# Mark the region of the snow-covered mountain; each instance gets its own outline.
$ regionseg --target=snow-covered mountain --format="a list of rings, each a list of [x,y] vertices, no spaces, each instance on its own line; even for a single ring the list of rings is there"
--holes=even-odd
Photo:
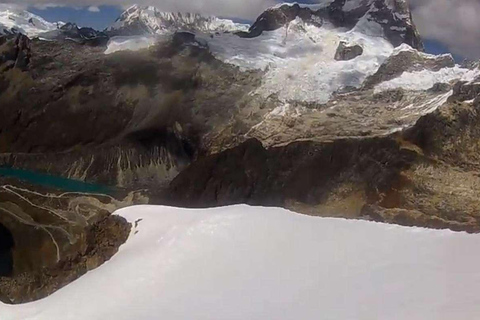
[[[477,319],[480,301],[478,297],[480,257],[471,253],[480,251],[479,235],[394,226],[362,221],[353,221],[302,216],[282,209],[239,206],[201,210],[191,210],[165,207],[143,206],[123,209],[117,212],[134,225],[126,243],[110,261],[49,297],[33,303],[17,306],[0,305],[1,320],[101,320],[105,319],[126,320],[150,320],[162,318],[170,320],[245,319],[252,320],[333,319],[337,320],[358,319],[438,320]]]
[[[159,34],[171,31],[194,31],[210,33],[215,32],[225,32],[244,31],[248,30],[249,25],[239,24],[227,19],[222,19],[215,17],[207,17],[194,13],[181,13],[163,12],[152,6],[144,6],[134,5],[126,10],[116,21],[113,25],[106,29],[107,33],[112,36],[151,35]]]
[[[24,10],[21,10],[10,7],[0,7],[0,35],[3,34],[22,33],[30,37],[37,36],[42,33],[50,31],[57,29],[59,25],[55,23],[51,23],[36,15]]]
[[[0,301],[21,302],[50,297],[24,306],[0,306],[0,320],[153,319],[239,319],[475,319],[480,301],[473,293],[478,286],[478,238],[467,234],[402,228],[366,222],[301,217],[279,209],[253,209],[244,206],[197,211],[157,207],[130,208],[117,212],[134,227],[126,244],[113,256],[130,229],[122,218],[104,221],[105,214],[125,204],[166,203],[178,206],[209,207],[241,203],[283,207],[311,215],[341,217],[471,232],[480,232],[480,181],[479,138],[480,70],[477,64],[457,65],[451,55],[432,55],[425,53],[405,0],[325,0],[316,5],[282,4],[264,11],[249,29],[227,21],[186,14],[164,14],[151,7],[130,7],[109,31],[113,38],[69,24],[48,34],[51,41],[31,41],[26,37],[1,37],[0,72],[3,87],[0,93],[0,165],[119,188],[119,194],[87,196],[53,189],[45,198],[35,187],[1,178],[4,202],[13,203],[0,218],[16,245],[2,253],[11,254],[13,277],[0,279]],[[108,263],[50,296],[54,291],[114,256]],[[157,45],[155,50],[109,54],[121,50],[137,50]],[[96,48],[78,44],[90,40],[101,40]],[[128,192],[127,200],[118,199]]]
[[[404,42],[419,50],[423,50],[423,44],[414,24],[408,4],[405,0],[322,0],[317,4],[311,5],[307,4],[289,3],[280,4],[269,9],[262,13],[250,29],[248,36],[252,37],[260,35],[264,31],[270,31],[278,29],[296,18],[300,18],[305,22],[320,27],[327,25],[348,30],[354,29],[369,36],[384,36],[395,48]]]
[[[197,38],[208,44],[211,51],[218,59],[237,66],[244,70],[266,70],[262,85],[254,93],[266,98],[275,95],[286,105],[293,101],[324,104],[332,100],[333,95],[346,90],[359,89],[367,84],[366,80],[385,69],[381,66],[389,61],[389,68],[397,68],[393,64],[411,64],[400,67],[401,71],[394,74],[387,83],[376,83],[375,92],[398,88],[426,90],[436,82],[449,82],[453,80],[471,80],[480,74],[478,70],[470,71],[455,65],[451,56],[441,56],[437,59],[447,59],[450,63],[441,65],[443,70],[427,68],[429,61],[436,61],[435,56],[424,54],[422,41],[414,24],[406,0],[325,0],[319,4],[309,5],[294,3],[280,4],[263,12],[247,32],[229,33],[219,33],[206,37],[198,33]],[[123,26],[128,21],[131,26],[148,26],[149,33],[158,32],[167,25],[161,17],[166,16],[151,7],[142,11],[137,5],[125,12],[117,23]],[[113,40],[107,53],[120,50],[124,47],[130,50],[151,45],[156,42],[149,39],[121,39],[121,42]],[[418,105],[429,106],[426,110],[432,110],[431,101],[446,101],[435,96],[428,95],[418,99],[423,101]],[[297,114],[308,111],[300,108],[292,109],[284,106],[267,117],[275,118],[275,112]],[[406,101],[403,109],[412,102]],[[135,25],[134,21],[144,21]]]

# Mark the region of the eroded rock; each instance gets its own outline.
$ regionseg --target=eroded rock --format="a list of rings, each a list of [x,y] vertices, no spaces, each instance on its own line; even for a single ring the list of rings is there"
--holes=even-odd
[[[21,303],[43,298],[108,260],[116,253],[120,245],[125,242],[129,234],[130,226],[124,219],[109,214],[123,206],[144,202],[142,198],[135,195],[129,195],[122,202],[109,196],[66,193],[49,192],[44,194],[39,192],[41,188],[32,191],[27,188],[9,184],[1,186],[0,197],[0,235],[11,236],[11,242],[7,248],[0,248],[0,255],[8,254],[13,261],[11,272],[0,274],[0,295],[13,303]]]
[[[421,71],[422,70],[439,71],[440,69],[454,67],[455,63],[453,57],[449,54],[438,56],[427,55],[417,51],[411,50],[405,47],[405,49],[390,57],[383,63],[375,74],[366,79],[363,85],[364,88],[372,88],[379,83],[393,79],[405,72]]]
[[[363,48],[359,45],[353,45],[349,46],[346,42],[342,41],[341,41],[337,49],[334,59],[338,61],[346,61],[351,60],[363,54]]]

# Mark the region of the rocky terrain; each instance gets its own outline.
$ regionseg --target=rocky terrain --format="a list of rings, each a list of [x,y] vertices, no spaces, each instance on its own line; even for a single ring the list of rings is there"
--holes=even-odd
[[[196,207],[206,207],[240,203],[285,207],[303,214],[373,220],[398,224],[474,232],[480,232],[479,200],[480,168],[478,119],[480,71],[477,64],[458,66],[450,55],[434,56],[423,52],[423,45],[405,1],[368,0],[364,2],[336,0],[317,5],[280,5],[263,12],[250,28],[220,19],[184,14],[167,14],[150,7],[132,6],[105,32],[65,24],[45,33],[26,35],[13,31],[0,36],[0,165],[110,187],[112,194],[72,192],[34,184],[11,177],[0,177],[0,240],[0,255],[7,263],[0,265],[0,300],[16,303],[42,298],[110,258],[127,237],[131,226],[109,215],[114,209],[134,204],[149,203]]]

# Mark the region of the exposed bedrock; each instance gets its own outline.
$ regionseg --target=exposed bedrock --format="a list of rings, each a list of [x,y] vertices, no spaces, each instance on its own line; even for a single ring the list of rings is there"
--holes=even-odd
[[[168,183],[183,168],[203,152],[201,138],[221,124],[228,122],[233,116],[239,101],[260,83],[260,72],[242,72],[213,58],[208,49],[199,45],[189,34],[181,33],[173,36],[172,40],[160,44],[152,49],[139,52],[121,52],[105,56],[100,48],[77,45],[77,43],[32,41],[32,57],[27,71],[12,69],[0,73],[0,165],[8,165],[17,168],[30,169],[76,179],[123,187]]]
[[[128,205],[145,203],[149,200],[138,193],[130,193],[119,201],[109,196],[65,193],[39,187],[33,191],[27,186],[11,185],[12,181],[2,180],[0,191],[0,237],[3,241],[0,247],[0,255],[4,264],[0,265],[0,296],[12,303],[21,303],[43,298],[108,260],[116,253],[120,245],[124,243],[128,236],[130,227],[126,221],[110,214],[117,209]]]
[[[340,61],[346,61],[351,60],[363,54],[363,48],[359,45],[353,45],[351,46],[346,43],[347,42],[341,41],[336,51],[335,57],[335,60]]]
[[[387,192],[393,182],[400,179],[399,173],[409,167],[417,156],[415,152],[401,148],[397,142],[391,139],[373,138],[374,139],[340,140],[329,143],[303,142],[295,142],[283,147],[265,149],[259,141],[252,139],[235,148],[196,162],[186,169],[171,183],[170,188],[173,197],[180,203],[197,206],[225,205],[235,203],[247,203],[257,205],[286,206],[290,202],[299,202],[309,205],[316,205],[327,201],[334,192],[343,192],[351,194],[359,193],[358,206],[369,199],[378,200],[379,192]],[[362,208],[351,208],[357,210]]]
[[[255,205],[282,206],[298,212],[315,215],[370,219],[398,224],[436,228],[447,228],[458,231],[480,232],[480,174],[479,117],[478,104],[451,102],[438,110],[421,118],[414,127],[405,132],[383,137],[339,140],[330,142],[296,141],[285,146],[266,149],[257,140],[250,140],[235,148],[197,161],[177,176],[170,186],[168,197],[173,203],[198,207],[244,203]]]
[[[390,57],[382,64],[376,73],[366,79],[363,85],[366,88],[372,88],[376,85],[382,82],[391,80],[399,76],[405,72],[410,72],[426,70],[437,71],[444,68],[455,67],[455,62],[452,56],[448,54],[444,55],[436,56],[427,55],[417,51],[411,50],[404,50],[406,51],[401,51],[397,54]]]
[[[4,166],[21,169],[26,169],[100,185],[124,188],[142,188],[150,186],[160,186],[170,181],[184,168],[191,162],[190,148],[184,146],[181,141],[172,140],[172,145],[163,145],[146,148],[130,146],[121,146],[98,148],[92,150],[65,152],[67,153],[7,154],[0,155],[0,166]]]

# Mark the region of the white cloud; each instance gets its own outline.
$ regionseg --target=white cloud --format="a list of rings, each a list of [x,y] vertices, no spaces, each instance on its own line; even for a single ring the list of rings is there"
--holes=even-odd
[[[88,6],[88,11],[96,13],[100,12],[100,10],[98,6],[90,6],[89,8]]]
[[[61,4],[46,3],[44,4],[34,4],[33,6],[36,8],[40,10],[45,10],[49,8],[62,7],[66,6]],[[25,8],[28,4],[24,4]]]
[[[267,8],[276,4],[276,0],[140,0],[131,2],[127,0],[12,0],[0,0],[0,3],[12,2],[17,5],[43,7],[53,6],[96,7],[103,5],[116,5],[125,7],[136,3],[140,5],[152,5],[163,11],[194,12],[225,17],[234,17],[248,19],[254,19]]]
[[[411,0],[413,11],[414,20],[423,38],[434,39],[446,44],[452,52],[465,57],[473,59],[480,59],[480,1],[476,0]]]

